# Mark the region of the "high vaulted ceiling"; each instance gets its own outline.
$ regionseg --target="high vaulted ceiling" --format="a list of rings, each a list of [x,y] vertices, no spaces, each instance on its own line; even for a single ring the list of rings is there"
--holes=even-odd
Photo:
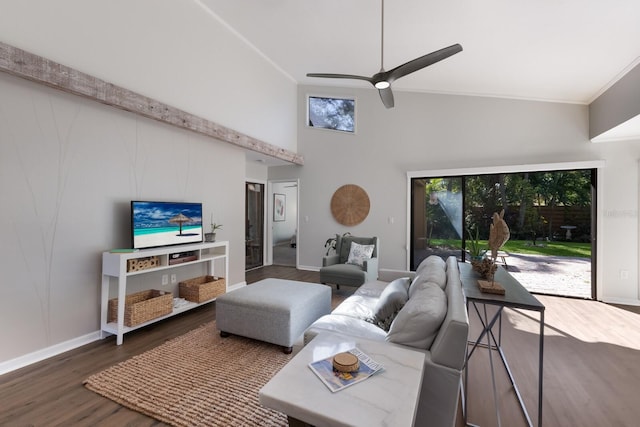
[[[455,43],[463,45],[463,52],[394,82],[393,91],[410,91],[483,96],[588,104],[632,68],[640,62],[640,0],[485,0],[481,1],[385,0],[384,68],[388,70],[417,57]],[[380,70],[381,0],[199,0],[223,21],[297,83],[339,86],[370,87],[368,82],[305,77],[310,72],[356,74],[370,76]]]

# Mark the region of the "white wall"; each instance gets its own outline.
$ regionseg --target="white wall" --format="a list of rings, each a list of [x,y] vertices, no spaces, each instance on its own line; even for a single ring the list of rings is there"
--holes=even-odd
[[[326,239],[337,233],[348,231],[356,235],[378,235],[381,239],[380,268],[402,269],[407,265],[407,202],[406,197],[407,171],[437,170],[489,166],[502,166],[598,160],[606,160],[606,166],[599,174],[600,189],[598,210],[600,219],[599,264],[599,295],[604,300],[638,304],[638,159],[640,155],[640,141],[611,144],[594,144],[588,141],[588,112],[586,106],[474,97],[396,92],[396,108],[388,110],[383,107],[375,89],[347,89],[300,85],[298,94],[299,152],[306,158],[303,168],[286,166],[269,169],[269,179],[300,179],[300,235],[299,264],[313,270],[320,267]],[[306,94],[324,95],[355,96],[357,100],[357,133],[353,135],[304,127]],[[371,212],[364,222],[354,227],[343,227],[333,219],[330,210],[330,199],[336,189],[345,184],[356,184],[367,190],[371,203]],[[630,272],[627,280],[620,279],[620,269]]]
[[[130,246],[129,200],[169,200],[202,202],[205,219],[214,209],[217,221],[225,225],[217,239],[230,241],[230,284],[244,282],[244,217],[244,190],[245,156],[243,151],[227,144],[0,73],[0,193],[2,200],[0,219],[3,229],[0,251],[0,270],[3,274],[0,284],[0,310],[5,327],[0,328],[0,342],[12,344],[0,346],[0,362],[5,361],[89,334],[99,329],[101,252],[113,248]],[[188,279],[178,271],[178,280]]]
[[[629,121],[637,121],[640,114],[640,65],[637,65],[629,71],[595,100],[589,105],[590,123],[590,138],[597,141],[621,139],[622,136],[627,137],[626,132],[621,132],[621,130],[629,125]],[[637,131],[632,135],[638,135]]]
[[[296,83],[282,73],[233,33],[213,15],[202,8],[197,1],[145,0],[128,1],[124,0],[99,1],[94,0],[2,0],[0,8],[0,41],[66,65],[267,142],[296,152]]]
[[[257,182],[261,182],[261,183],[265,182],[268,178],[268,169],[265,165],[255,162],[247,161],[246,166],[246,175],[247,181]]]
[[[0,341],[12,344],[0,347],[0,368],[14,365],[12,360],[34,360],[89,340],[99,328],[100,253],[111,248],[128,246],[128,208],[130,199],[190,200],[203,202],[205,219],[213,210],[216,222],[224,225],[217,238],[230,241],[230,283],[244,282],[244,177],[267,179],[266,167],[246,163],[244,151],[229,145],[31,83],[0,73],[0,195],[2,206],[0,217],[5,231],[0,248],[0,269],[5,272],[0,285],[2,320],[12,324],[0,331]],[[296,84],[195,1],[148,0],[103,2],[78,0],[0,0],[0,41],[71,67],[288,150],[296,152]]]

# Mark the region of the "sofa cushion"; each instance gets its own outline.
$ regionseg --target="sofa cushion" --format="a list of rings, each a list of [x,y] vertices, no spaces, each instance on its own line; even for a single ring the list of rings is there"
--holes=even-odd
[[[332,314],[347,316],[362,319],[369,319],[374,317],[375,309],[378,299],[379,298],[363,295],[355,295],[355,294],[348,297],[333,310]]]
[[[434,285],[440,287],[438,284],[431,281],[420,281],[412,284],[409,293],[409,298],[411,298],[426,288],[430,288],[429,287]],[[444,289],[445,293],[446,295],[446,289],[445,291]]]
[[[409,278],[400,278],[393,281],[386,286],[378,299],[374,309],[372,322],[386,331],[388,331],[397,314],[407,302],[408,298],[408,288],[410,284]]]
[[[438,267],[444,270],[446,270],[447,266],[445,261],[439,256],[435,255],[430,255],[422,261],[416,270],[417,271],[418,271],[422,268],[427,268],[427,266],[436,267]]]
[[[392,324],[386,339],[387,341],[405,345],[420,349],[429,349],[434,340],[447,312],[447,298],[445,293],[437,284],[431,283],[424,283],[419,290],[415,291],[413,295],[399,312]]]
[[[469,329],[469,322],[464,295],[462,289],[460,279],[460,274],[457,261],[453,256],[447,260],[448,267],[447,271],[448,285],[445,290],[447,296],[448,308],[445,318],[437,336],[430,348],[432,359],[434,363],[443,365],[459,371],[463,369],[464,365]]]
[[[352,317],[333,314],[322,316],[322,317],[314,322],[304,333],[304,343],[305,345],[313,339],[317,334],[327,330],[356,337],[378,341],[384,341],[387,333],[380,328],[364,320]]]
[[[351,242],[351,246],[346,264],[354,264],[359,266],[363,266],[366,259],[370,259],[372,255],[375,245],[362,245],[355,242]]]
[[[338,305],[331,313],[362,319],[374,318],[374,310],[380,296],[388,284],[387,282],[377,281],[370,281],[357,288],[355,292]]]
[[[426,282],[422,277],[422,276],[416,274],[411,283],[410,284],[408,291],[409,298],[413,297],[412,296],[418,288],[420,283],[424,283]]]
[[[389,283],[391,281],[373,280],[372,281],[368,281],[361,286],[356,289],[353,295],[366,296],[375,298],[379,298],[384,289]]]
[[[416,278],[413,283],[424,282],[432,282],[438,284],[442,290],[446,287],[446,264],[440,257],[432,255],[421,262],[416,271]],[[410,294],[412,293],[410,289]]]

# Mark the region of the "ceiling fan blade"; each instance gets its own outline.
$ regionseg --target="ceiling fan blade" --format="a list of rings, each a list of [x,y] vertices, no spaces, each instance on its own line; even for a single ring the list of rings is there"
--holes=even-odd
[[[384,71],[384,0],[381,0],[381,67],[379,72],[370,77],[357,75],[341,74],[317,73],[309,73],[305,75],[308,77],[333,78],[344,79],[354,79],[367,81],[379,90],[379,94],[384,105],[388,109],[394,107],[394,97],[390,85],[395,80],[445,59],[463,50],[461,44],[455,44],[430,53],[403,64],[389,71]]]
[[[309,73],[305,76],[310,77],[330,78],[349,79],[354,79],[368,81],[366,82],[372,83],[372,79],[369,77],[357,75],[341,74],[318,73]]]
[[[382,101],[385,106],[387,109],[395,107],[394,106],[394,97],[392,91],[390,87],[383,89],[379,89],[379,93]]]
[[[462,46],[459,44],[455,44],[430,53],[403,64],[391,70],[387,71],[387,81],[390,83],[402,77],[426,67],[445,59],[453,55],[462,51]]]

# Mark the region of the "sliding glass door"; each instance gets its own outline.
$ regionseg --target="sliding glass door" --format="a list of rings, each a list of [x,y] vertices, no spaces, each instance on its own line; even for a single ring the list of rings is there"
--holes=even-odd
[[[462,177],[436,177],[434,178],[420,178],[412,179],[411,186],[412,195],[411,200],[411,268],[415,269],[421,261],[430,255],[438,255],[444,258],[453,255],[461,259],[461,251],[463,235],[462,219],[463,205]]]
[[[482,248],[486,250],[493,214],[504,211],[504,218],[510,228],[511,236],[497,260],[531,291],[539,293],[587,298],[595,298],[595,198],[596,169],[554,171],[416,178],[411,179],[411,268],[415,269],[425,257],[434,254],[444,257],[454,255],[463,261],[469,258],[470,239],[479,240]]]

